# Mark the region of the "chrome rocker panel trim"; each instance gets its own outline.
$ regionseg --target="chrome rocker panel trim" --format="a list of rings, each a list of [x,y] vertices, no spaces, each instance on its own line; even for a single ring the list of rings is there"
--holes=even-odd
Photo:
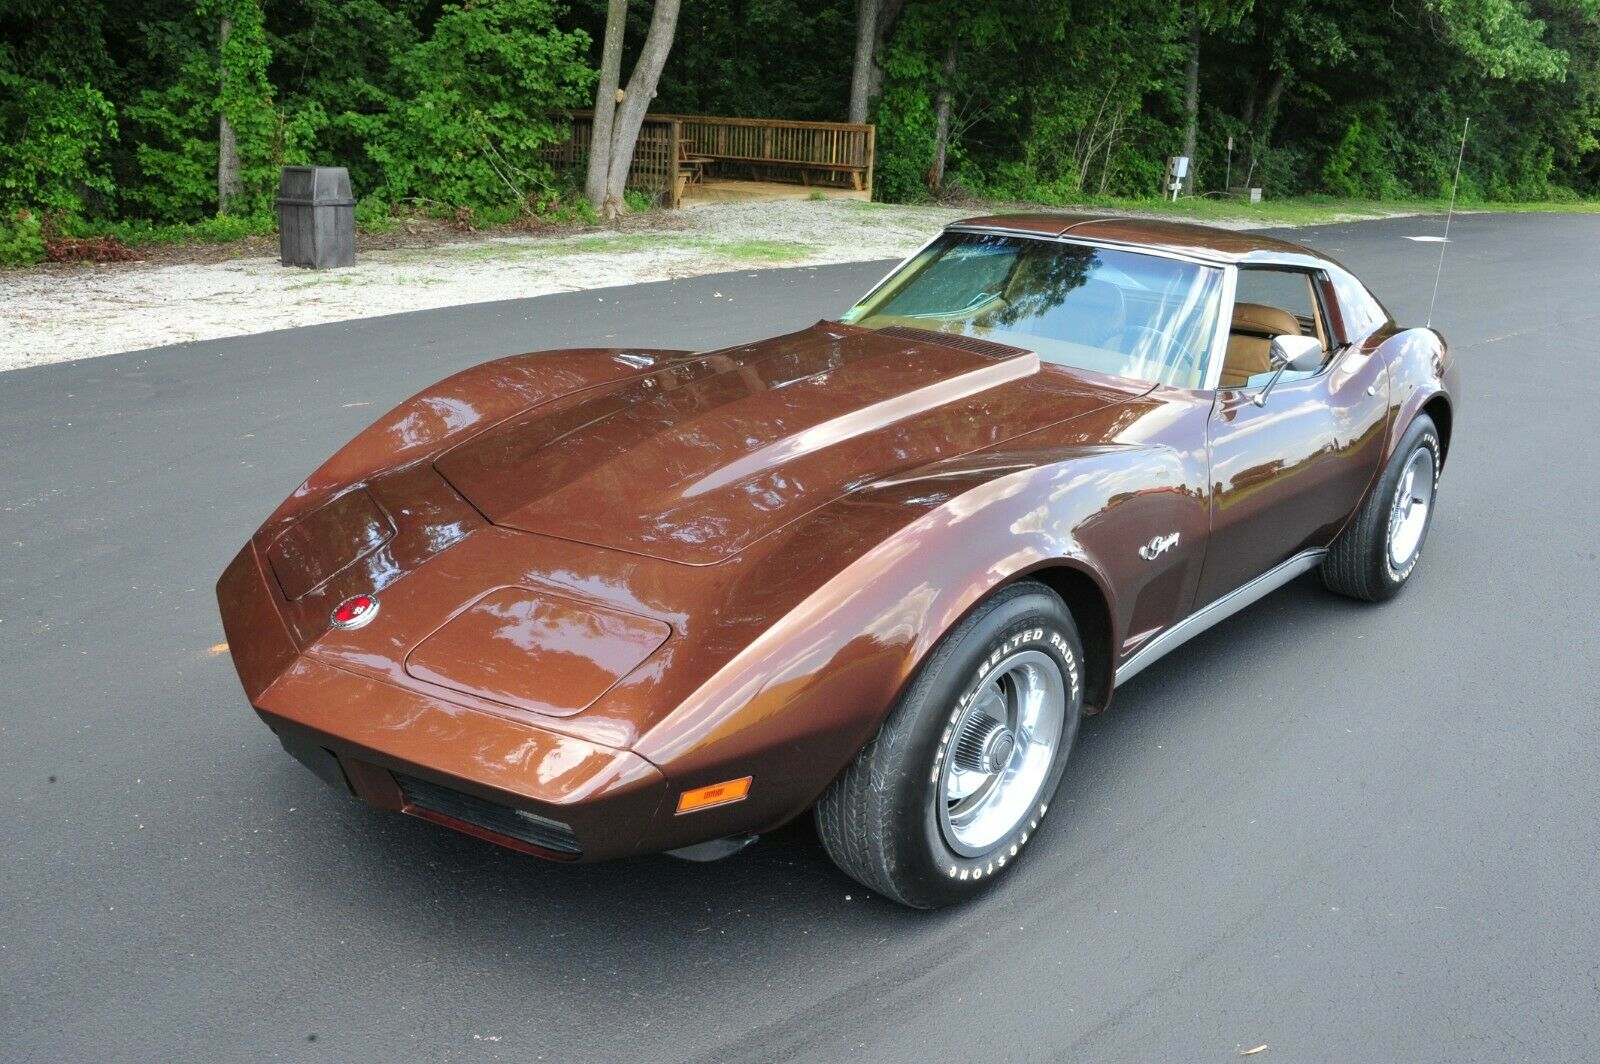
[[[1302,552],[1264,573],[1171,626],[1151,639],[1117,670],[1115,682],[1118,687],[1176,647],[1287,584],[1300,575],[1318,566],[1326,555],[1328,550],[1319,548]]]

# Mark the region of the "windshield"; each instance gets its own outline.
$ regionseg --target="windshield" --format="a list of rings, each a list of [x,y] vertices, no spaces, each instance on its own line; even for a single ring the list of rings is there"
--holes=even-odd
[[[1145,253],[1002,235],[951,233],[939,239],[910,261],[840,320],[870,329],[905,326],[987,339],[1033,350],[1044,361],[1145,381],[1190,388],[1201,387],[1208,354],[1215,340],[1223,270]]]

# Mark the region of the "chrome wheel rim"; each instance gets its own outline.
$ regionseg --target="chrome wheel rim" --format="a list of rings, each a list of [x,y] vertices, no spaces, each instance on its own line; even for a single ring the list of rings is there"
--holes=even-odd
[[[936,790],[940,826],[947,844],[956,852],[969,858],[983,855],[1005,839],[1030,815],[1050,774],[1062,738],[1065,716],[1065,689],[1060,668],[1052,657],[1038,650],[1026,650],[1006,658],[992,670],[969,702],[954,726]]]
[[[1403,572],[1419,552],[1425,532],[1435,490],[1435,465],[1432,451],[1424,445],[1413,453],[1402,475],[1393,500],[1389,523],[1388,548],[1390,567],[1397,572]]]

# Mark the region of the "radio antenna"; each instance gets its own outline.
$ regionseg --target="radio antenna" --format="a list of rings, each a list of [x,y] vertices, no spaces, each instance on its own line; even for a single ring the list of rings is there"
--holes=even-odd
[[[1450,226],[1453,214],[1453,208],[1458,188],[1468,129],[1470,125],[1470,116],[1464,121],[1463,132],[1447,215],[1446,223],[1439,261],[1436,270],[1435,282],[1429,308],[1426,327],[1431,327],[1431,319],[1436,303],[1445,255],[1448,246]]]

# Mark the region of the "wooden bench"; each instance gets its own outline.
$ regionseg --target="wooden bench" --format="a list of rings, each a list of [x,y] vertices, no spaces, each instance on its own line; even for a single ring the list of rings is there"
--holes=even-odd
[[[866,165],[824,161],[778,159],[766,157],[714,154],[696,156],[709,162],[724,162],[750,166],[760,180],[762,170],[774,168],[787,168],[799,170],[802,184],[809,186],[809,177],[812,172],[836,172],[849,174],[854,188],[859,191],[864,188],[864,179],[867,169]]]
[[[733,171],[717,174],[718,178],[792,181],[808,186],[818,184],[870,194],[874,175],[875,131],[872,125],[860,124],[657,114],[644,117],[627,178],[627,187],[647,192],[676,208],[688,186],[707,180],[713,168]],[[593,132],[593,115],[580,112],[555,116],[571,129],[565,143],[551,146],[550,161],[566,168],[578,167],[587,159]]]

